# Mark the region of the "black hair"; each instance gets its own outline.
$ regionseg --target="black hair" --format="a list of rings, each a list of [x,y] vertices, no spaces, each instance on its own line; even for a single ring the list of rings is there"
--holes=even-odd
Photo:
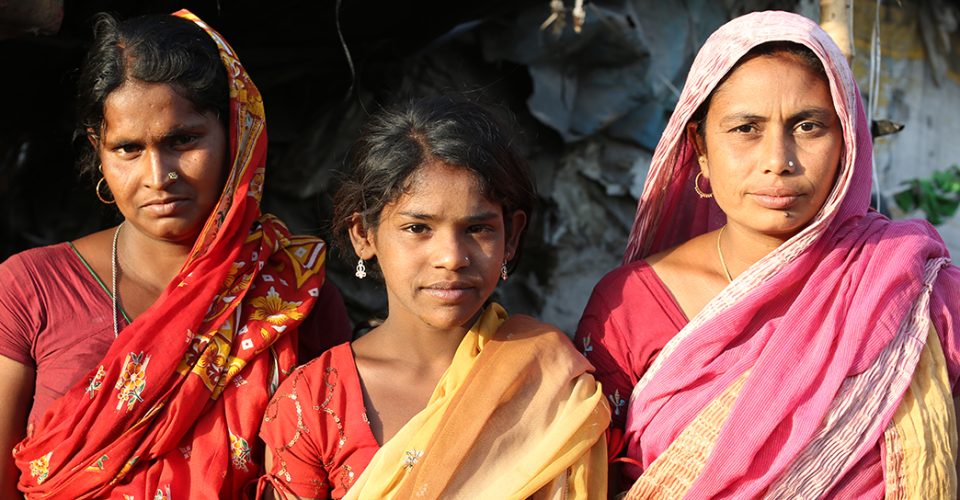
[[[332,233],[343,254],[352,256],[349,231],[355,213],[360,215],[365,229],[376,229],[384,206],[397,200],[408,187],[411,176],[422,166],[434,161],[465,169],[476,175],[481,193],[488,199],[501,205],[508,235],[511,229],[509,215],[518,210],[530,215],[537,201],[536,188],[525,161],[516,151],[504,126],[492,112],[479,104],[454,95],[414,99],[382,110],[370,117],[354,146],[348,168],[334,197]],[[518,244],[518,252],[507,266],[515,268],[520,249]]]
[[[810,48],[798,43],[786,41],[773,41],[760,44],[754,47],[745,54],[717,84],[712,91],[693,114],[690,121],[697,124],[697,132],[702,136],[704,132],[704,127],[707,113],[714,94],[722,87],[731,74],[743,64],[760,56],[784,54],[795,56],[811,70],[817,74],[824,82],[828,82],[828,78],[821,60]]]
[[[228,79],[216,44],[206,32],[192,21],[169,15],[156,15],[142,16],[119,22],[109,14],[101,13],[95,17],[93,42],[87,53],[78,81],[77,127],[73,137],[81,138],[78,165],[81,173],[95,177],[98,163],[97,152],[85,137],[91,134],[97,136],[101,133],[104,117],[104,106],[108,95],[130,79],[150,83],[165,83],[171,85],[179,95],[191,102],[199,112],[214,111],[225,126],[229,117],[229,96]]]

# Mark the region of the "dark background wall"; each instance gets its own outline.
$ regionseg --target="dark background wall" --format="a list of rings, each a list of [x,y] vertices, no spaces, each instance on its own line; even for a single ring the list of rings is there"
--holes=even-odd
[[[819,21],[819,0],[587,0],[585,25],[578,34],[571,27],[572,0],[566,0],[565,23],[540,28],[551,12],[549,0],[415,2],[342,0],[339,10],[337,0],[231,1],[8,0],[0,3],[0,212],[0,259],[24,249],[71,239],[117,223],[117,212],[100,204],[92,191],[96,179],[79,179],[74,168],[73,99],[76,78],[95,12],[111,11],[121,18],[188,8],[227,37],[262,92],[268,119],[269,150],[264,210],[279,215],[294,231],[326,236],[331,182],[368,112],[400,98],[458,92],[492,105],[503,115],[537,179],[541,205],[533,217],[518,271],[495,295],[513,312],[533,313],[571,333],[595,282],[619,263],[653,151],[676,100],[695,52],[716,27],[744,12],[771,9],[792,10]],[[938,151],[957,143],[935,135],[957,121],[940,101],[960,102],[960,85],[948,77],[937,80],[936,106],[895,107],[898,101],[884,95],[916,95],[918,85],[928,81],[923,53],[930,25],[960,43],[960,29],[946,21],[960,16],[960,0],[906,0],[902,2],[855,2],[856,73],[863,89],[871,67],[869,56],[873,22],[880,22],[884,46],[878,118],[891,118],[935,142]],[[352,274],[353,259],[344,259],[333,249],[328,275],[343,291],[355,320],[384,314],[383,289],[371,280],[357,281]],[[880,146],[881,160],[894,153],[916,159],[879,170],[884,193],[898,187],[884,178],[886,171],[909,176],[943,166],[916,161],[930,155],[907,148],[901,133]],[[895,73],[915,76],[920,83],[899,83]],[[352,75],[340,36],[351,53],[355,71]],[[908,43],[918,48],[898,54],[896,47]],[[926,108],[940,113],[929,119]]]

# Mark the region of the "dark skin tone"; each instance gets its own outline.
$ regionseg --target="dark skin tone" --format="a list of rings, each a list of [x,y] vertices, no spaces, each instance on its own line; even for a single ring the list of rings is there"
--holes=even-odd
[[[104,178],[125,221],[118,240],[118,289],[122,308],[132,320],[151,307],[183,265],[205,221],[222,190],[227,146],[225,130],[214,112],[198,112],[192,104],[167,85],[129,81],[108,95],[104,107],[104,123],[100,131],[88,130],[88,139],[98,153]],[[34,390],[36,373],[35,369],[0,355],[0,449],[8,449],[24,438]],[[115,227],[74,240],[74,246],[109,289],[111,285],[111,252]],[[0,455],[0,498],[16,498],[21,496],[16,487],[19,474],[9,453]],[[169,172],[176,172],[178,179],[170,179]]]
[[[729,284],[717,251],[719,238],[728,272],[735,278],[808,225],[823,205],[834,183],[842,147],[842,130],[834,110],[829,87],[822,77],[794,55],[772,54],[751,59],[741,64],[714,93],[701,132],[693,122],[687,128],[688,139],[695,145],[704,190],[713,193],[714,199],[727,216],[727,225],[721,235],[719,229],[693,238],[677,246],[645,258],[668,289],[687,318],[693,318]],[[623,491],[631,486],[620,476],[621,466],[616,464],[610,470],[612,492]]]
[[[512,256],[525,221],[523,212],[514,213],[509,234],[501,207],[480,195],[474,175],[462,168],[436,163],[423,166],[412,178],[411,190],[384,209],[377,228],[366,230],[357,222],[350,233],[357,253],[367,259],[377,256],[388,290],[389,314],[384,323],[352,344],[373,434],[380,444],[386,442],[426,405],[438,382],[452,361],[457,348],[499,280],[500,265]]]
[[[419,412],[425,408],[438,383],[451,363],[459,345],[477,318],[499,280],[501,264],[513,256],[526,220],[522,211],[504,215],[501,205],[481,196],[474,174],[463,168],[434,162],[422,166],[411,177],[410,189],[383,209],[377,227],[364,227],[359,215],[355,214],[350,235],[356,254],[365,261],[376,257],[387,287],[389,315],[384,323],[351,344],[362,386],[364,401],[371,430],[379,444],[386,443]],[[271,452],[267,450],[268,471],[274,459]]]

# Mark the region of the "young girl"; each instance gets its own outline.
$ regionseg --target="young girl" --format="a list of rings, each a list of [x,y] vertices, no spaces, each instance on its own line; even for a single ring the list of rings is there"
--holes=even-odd
[[[521,498],[559,495],[575,498],[604,498],[606,489],[605,436],[609,410],[587,363],[558,329],[526,317],[508,318],[502,306],[487,302],[499,280],[508,279],[536,193],[529,173],[490,113],[475,104],[449,96],[416,101],[372,117],[357,144],[350,171],[335,198],[334,230],[358,255],[356,278],[365,279],[381,274],[388,293],[388,316],[384,323],[354,342],[338,345],[287,378],[267,409],[260,435],[267,444],[267,477],[276,497],[341,498]]]

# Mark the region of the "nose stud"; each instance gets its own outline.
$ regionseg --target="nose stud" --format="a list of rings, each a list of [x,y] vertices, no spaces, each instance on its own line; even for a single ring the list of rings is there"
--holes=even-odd
[[[791,167],[791,168],[795,166],[795,163],[791,160],[787,162],[788,166]]]
[[[168,173],[167,176],[169,180],[174,181],[178,179],[180,177],[179,176],[176,172],[172,171]]]

